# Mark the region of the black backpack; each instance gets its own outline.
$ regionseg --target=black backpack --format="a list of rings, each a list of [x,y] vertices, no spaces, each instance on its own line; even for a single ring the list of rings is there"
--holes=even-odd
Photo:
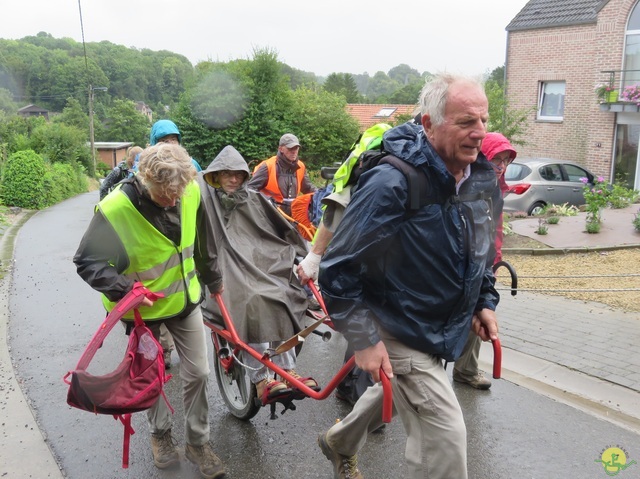
[[[430,185],[426,175],[423,171],[383,150],[365,150],[359,157],[356,164],[352,170],[348,180],[346,184],[352,186],[352,195],[357,189],[357,184],[360,177],[363,173],[381,164],[389,164],[402,172],[407,180],[408,188],[408,197],[406,207],[409,213],[414,213],[423,206],[438,202],[432,197]]]

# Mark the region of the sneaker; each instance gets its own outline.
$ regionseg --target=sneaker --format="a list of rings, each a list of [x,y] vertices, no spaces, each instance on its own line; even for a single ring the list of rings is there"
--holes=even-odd
[[[261,400],[263,404],[267,404],[271,400],[276,398],[282,395],[290,393],[292,391],[282,382],[269,377],[257,383],[256,384],[257,397]]]
[[[453,380],[460,383],[466,384],[474,388],[481,390],[488,390],[491,386],[491,381],[484,377],[483,373],[479,371],[476,375],[471,378],[458,374],[454,369],[453,376]]]
[[[310,388],[314,390],[318,390],[320,389],[317,382],[313,378],[309,377],[304,378],[298,374],[295,370],[286,370],[284,371],[294,378],[300,381],[305,385]],[[290,388],[295,388],[294,385],[284,380],[285,385]]]
[[[185,450],[185,454],[187,459],[198,466],[202,478],[207,479],[213,479],[223,477],[226,472],[221,460],[216,456],[210,443],[207,443],[202,446],[194,446],[187,444]]]
[[[327,433],[325,432],[318,437],[318,443],[322,452],[329,461],[331,461],[334,469],[334,479],[364,479],[364,477],[358,469],[357,466],[357,456],[344,456],[333,451],[327,442],[326,437]]]
[[[167,370],[171,368],[171,350],[164,350],[163,353],[163,357],[166,371]]]
[[[164,469],[173,466],[179,462],[179,456],[174,443],[171,433],[171,428],[163,433],[151,434],[151,440],[152,452],[155,466],[160,469]]]

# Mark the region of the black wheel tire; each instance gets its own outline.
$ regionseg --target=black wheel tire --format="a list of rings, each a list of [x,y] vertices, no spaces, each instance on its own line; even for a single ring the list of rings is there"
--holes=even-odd
[[[529,208],[528,215],[533,216],[541,213],[543,209],[546,205],[542,202],[536,202]]]
[[[255,385],[250,382],[247,370],[236,362],[231,370],[227,373],[214,349],[214,365],[216,378],[219,390],[225,403],[233,416],[242,420],[249,420],[255,416],[259,411],[261,407],[256,400],[257,394]],[[222,348],[227,346],[226,341],[219,337]]]

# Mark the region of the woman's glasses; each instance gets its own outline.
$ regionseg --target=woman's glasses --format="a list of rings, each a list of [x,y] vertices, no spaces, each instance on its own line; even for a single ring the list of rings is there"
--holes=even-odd
[[[223,178],[227,178],[226,179],[233,177],[240,179],[243,179],[246,174],[245,172],[241,171],[236,171],[222,170],[217,173]]]

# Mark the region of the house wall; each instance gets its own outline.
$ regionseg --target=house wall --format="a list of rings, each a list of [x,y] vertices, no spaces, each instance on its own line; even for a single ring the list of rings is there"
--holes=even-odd
[[[126,154],[127,148],[122,148],[118,149],[97,149],[97,155],[98,155],[96,159],[98,162],[102,162],[109,166],[110,169],[114,168],[117,164],[126,159]]]
[[[623,62],[624,34],[629,13],[638,0],[612,0],[599,12],[597,24],[561,27],[509,32],[507,55],[507,96],[511,108],[532,108],[527,129],[527,145],[518,148],[520,156],[543,156],[575,161],[596,173],[611,179],[616,113],[601,111],[594,91],[596,83],[608,81],[608,75],[600,72],[607,70],[621,70]],[[562,122],[536,121],[539,81],[564,80],[566,84],[564,118]]]

